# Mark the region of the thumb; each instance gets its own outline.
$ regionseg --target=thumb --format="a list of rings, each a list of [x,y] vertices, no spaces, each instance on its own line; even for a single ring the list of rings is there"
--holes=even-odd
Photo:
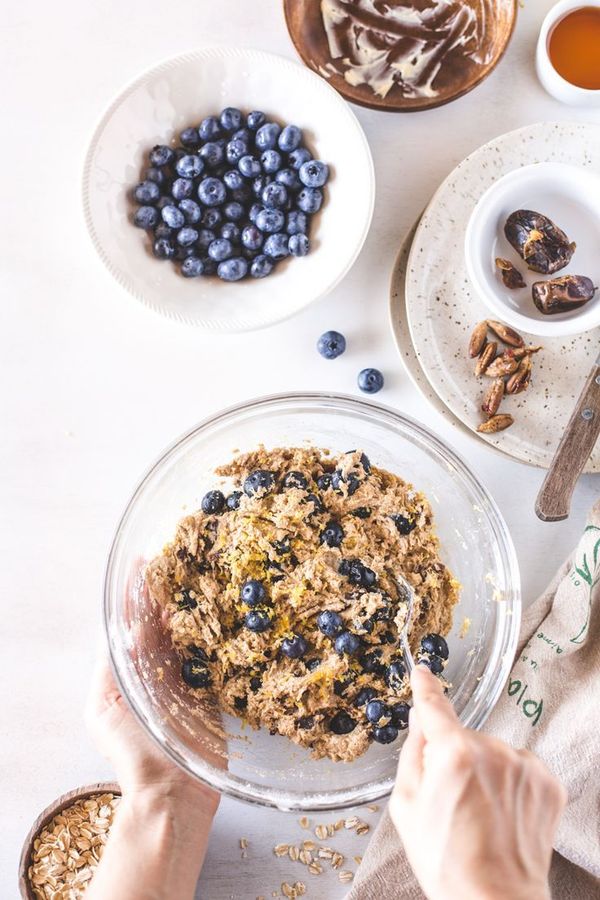
[[[442,684],[425,666],[417,665],[413,670],[411,678],[411,684],[413,696],[413,704],[424,739],[428,741],[440,737],[447,737],[449,730],[461,727],[457,716],[449,700],[444,696]]]

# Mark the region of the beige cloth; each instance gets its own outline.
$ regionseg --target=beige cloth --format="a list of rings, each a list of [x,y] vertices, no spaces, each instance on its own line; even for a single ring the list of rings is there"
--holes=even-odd
[[[559,900],[589,900],[600,897],[600,601],[600,502],[593,507],[587,526],[575,551],[559,571],[545,593],[524,613],[515,662],[503,693],[483,730],[518,748],[527,748],[538,755],[567,788],[569,800],[557,833],[550,879],[553,897]],[[346,900],[423,900],[424,895],[413,875],[387,811],[376,830]]]

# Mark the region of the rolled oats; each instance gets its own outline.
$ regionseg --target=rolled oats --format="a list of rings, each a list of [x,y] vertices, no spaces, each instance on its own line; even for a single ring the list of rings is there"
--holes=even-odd
[[[33,843],[32,861],[27,873],[35,897],[39,900],[78,900],[83,897],[88,883],[93,877],[95,868],[102,854],[120,797],[112,794],[103,794],[95,797],[77,801],[56,815],[42,830]]]

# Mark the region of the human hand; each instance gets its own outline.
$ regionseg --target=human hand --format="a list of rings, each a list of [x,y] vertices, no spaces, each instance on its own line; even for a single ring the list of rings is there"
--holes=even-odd
[[[107,661],[103,657],[97,664],[85,712],[87,726],[98,748],[113,764],[123,795],[102,858],[86,894],[92,900],[149,900],[170,900],[174,897],[191,900],[205,855],[211,826],[219,801],[219,795],[184,772],[156,747],[137,722],[117,687]]]
[[[165,798],[188,799],[201,806],[213,815],[217,808],[220,797],[217,793],[188,775],[174,763],[155,745],[136,720],[116,685],[107,659],[101,656],[96,665],[85,711],[86,725],[98,749],[112,763],[124,796],[133,795],[149,791],[162,794]]]
[[[390,800],[390,813],[414,872],[429,900],[483,900],[509,897],[514,900],[546,900],[549,896],[548,879],[553,839],[566,799],[566,791],[536,757],[526,750],[515,750],[498,740],[462,727],[438,680],[424,666],[417,666],[412,674],[413,706],[410,716],[410,731],[401,753],[395,787]]]

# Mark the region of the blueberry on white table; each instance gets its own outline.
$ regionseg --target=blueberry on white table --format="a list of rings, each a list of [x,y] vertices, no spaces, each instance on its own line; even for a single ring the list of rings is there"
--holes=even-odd
[[[320,355],[327,359],[332,360],[343,354],[346,348],[346,341],[344,335],[336,331],[331,330],[322,334],[319,338],[317,344],[317,349]],[[302,215],[300,212],[296,215]],[[289,215],[293,215],[291,212]]]
[[[292,124],[284,126],[278,138],[278,146],[285,152],[289,153],[297,149],[301,143],[302,139],[302,131],[296,126]]]
[[[381,372],[375,368],[365,368],[359,373],[357,381],[359,388],[366,393],[376,393],[381,390],[384,384],[384,378]]]

